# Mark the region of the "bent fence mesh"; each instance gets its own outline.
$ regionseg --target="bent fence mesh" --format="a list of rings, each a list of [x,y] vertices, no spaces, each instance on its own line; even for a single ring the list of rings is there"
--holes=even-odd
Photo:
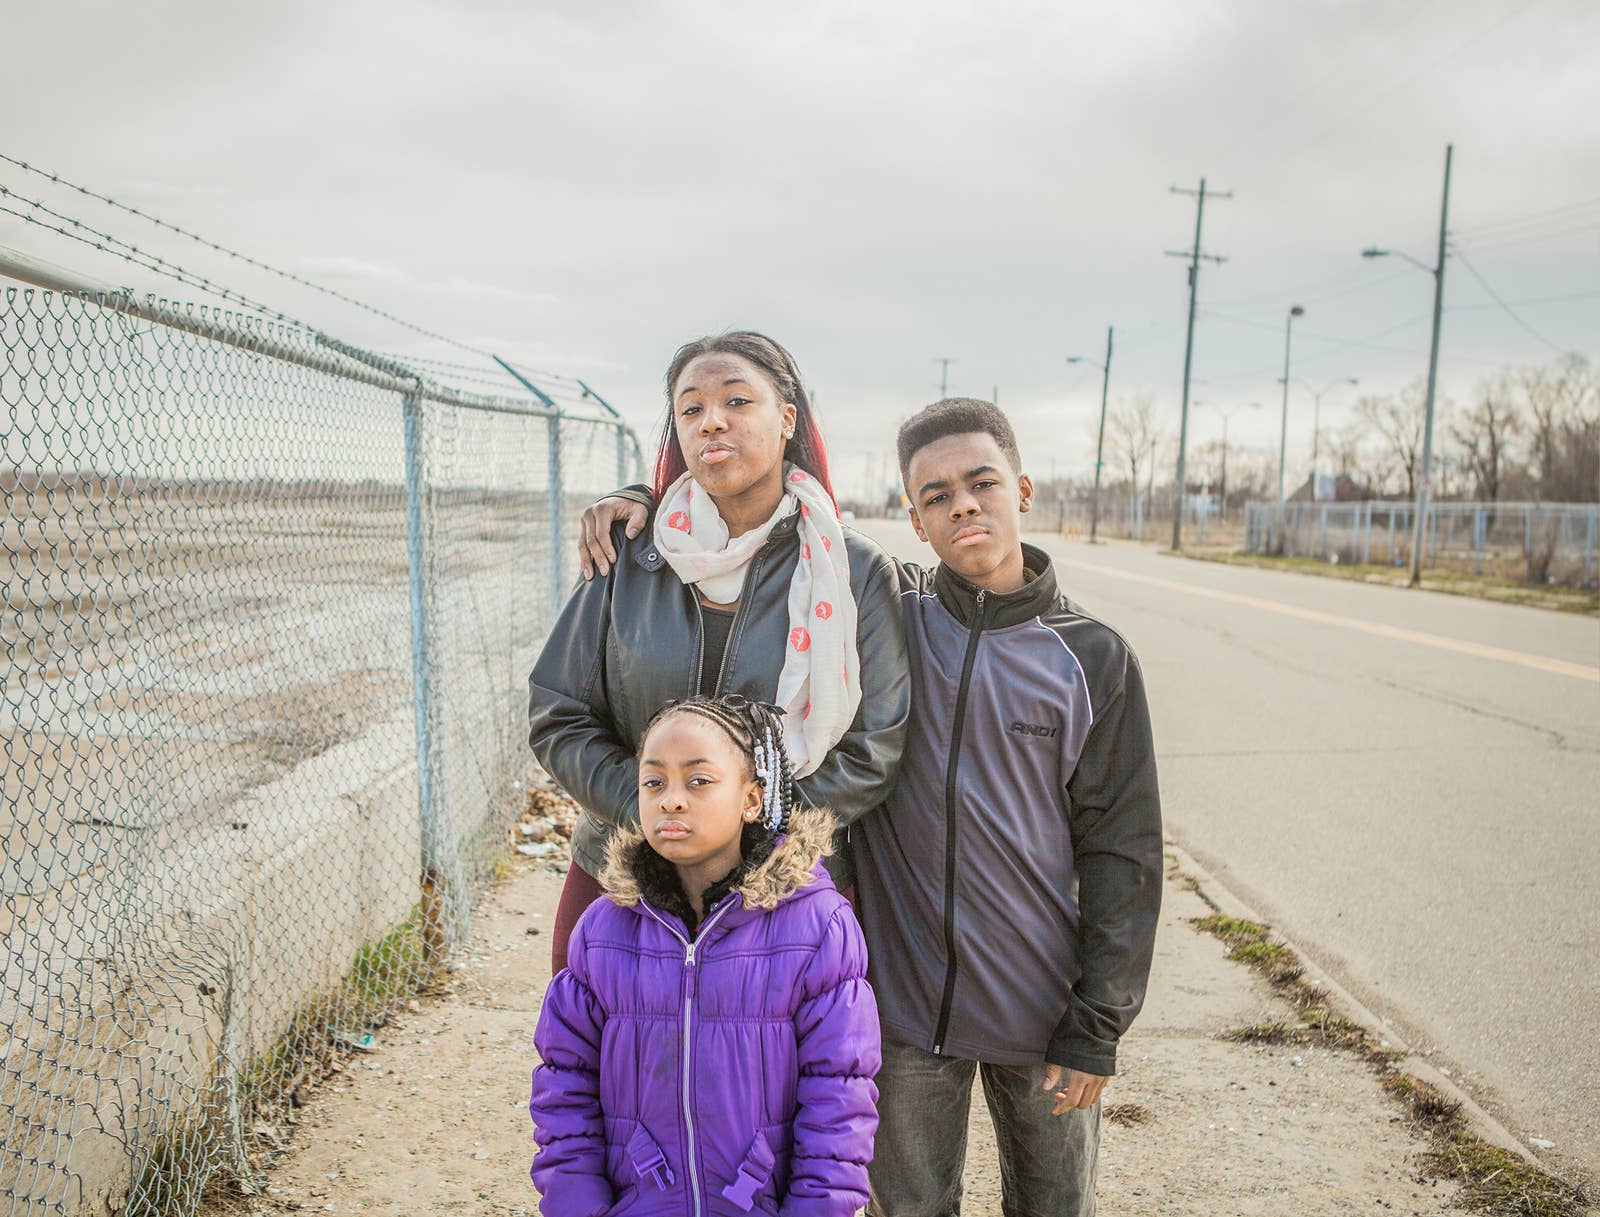
[[[1430,502],[1423,529],[1423,568],[1589,588],[1600,586],[1600,505],[1592,503],[1504,503],[1498,502]],[[1249,552],[1314,558],[1330,562],[1409,566],[1415,508],[1408,502],[1365,501],[1340,503],[1247,503],[1244,548]]]
[[[619,422],[555,416],[533,400],[475,398],[378,374],[298,330],[191,309],[135,319],[116,302],[13,288],[0,301],[5,663],[0,710],[6,748],[0,910],[7,945],[0,982],[0,1213],[190,1213],[213,1178],[249,1179],[271,1145],[273,1112],[411,994],[467,932],[471,906],[505,852],[526,768],[522,681],[561,596],[551,516],[611,486],[634,439]],[[408,422],[414,511],[408,531]]]

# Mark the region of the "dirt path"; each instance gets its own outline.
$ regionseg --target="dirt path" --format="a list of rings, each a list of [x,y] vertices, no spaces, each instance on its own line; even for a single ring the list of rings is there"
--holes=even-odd
[[[1354,1055],[1303,1046],[1244,1046],[1217,1038],[1227,1028],[1291,1017],[1286,1005],[1251,971],[1225,959],[1223,945],[1190,923],[1210,911],[1188,885],[1170,876],[1147,1009],[1121,1050],[1122,1074],[1107,1090],[1108,1118],[1102,1146],[1100,1196],[1106,1213],[1205,1214],[1232,1217],[1359,1213],[1445,1214],[1454,1188],[1419,1177],[1415,1167],[1425,1146],[1367,1066]],[[479,908],[472,947],[441,996],[423,998],[378,1033],[376,1052],[356,1056],[300,1110],[290,1144],[260,1196],[217,1200],[201,1217],[298,1211],[403,1215],[454,1212],[522,1217],[538,1212],[527,1174],[532,1148],[526,1109],[534,1023],[549,973],[549,931],[566,863],[541,860],[521,865]],[[998,1172],[985,1107],[975,1096],[965,1210],[979,1215],[999,1212]]]

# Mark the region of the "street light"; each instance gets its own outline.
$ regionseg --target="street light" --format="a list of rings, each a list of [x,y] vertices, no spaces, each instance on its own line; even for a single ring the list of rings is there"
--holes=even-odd
[[[1317,389],[1301,378],[1296,381],[1312,394],[1314,402],[1313,442],[1311,462],[1312,494],[1313,501],[1317,498],[1317,486],[1320,432],[1320,399],[1333,389],[1346,385],[1354,386],[1359,383],[1358,378],[1342,378]]]
[[[1424,522],[1429,499],[1434,411],[1441,324],[1444,272],[1447,253],[1447,226],[1453,145],[1447,144],[1436,264],[1430,267],[1406,253],[1373,247],[1362,251],[1362,257],[1370,260],[1387,256],[1396,256],[1431,274],[1436,279],[1425,409],[1425,422],[1420,474],[1417,480],[1409,584],[1414,587],[1420,584]]]
[[[1106,355],[1104,365],[1080,356],[1070,356],[1065,359],[1068,364],[1087,363],[1091,366],[1099,367],[1103,372],[1102,395],[1098,432],[1094,487],[1091,511],[1091,527],[1090,544],[1096,543],[1099,512],[1099,501],[1103,464],[1103,446],[1106,418],[1108,385],[1113,345],[1113,327],[1108,326]]]
[[[1278,476],[1278,500],[1280,507],[1285,501],[1286,438],[1287,434],[1287,410],[1290,379],[1290,357],[1292,326],[1293,320],[1304,315],[1305,309],[1297,304],[1290,308],[1286,319],[1285,342],[1285,360],[1284,364],[1280,442],[1280,458]]]
[[[1228,424],[1233,415],[1243,409],[1259,409],[1261,404],[1255,402],[1237,405],[1230,409],[1226,409],[1211,403],[1204,403],[1196,401],[1195,406],[1203,405],[1217,412],[1223,422],[1221,473],[1221,507],[1220,518],[1225,522],[1227,505],[1227,466],[1228,444]]]

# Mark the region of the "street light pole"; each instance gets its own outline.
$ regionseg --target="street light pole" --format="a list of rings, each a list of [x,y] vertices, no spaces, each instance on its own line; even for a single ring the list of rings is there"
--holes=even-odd
[[[1425,420],[1420,475],[1417,480],[1410,562],[1409,585],[1415,587],[1420,584],[1426,516],[1430,498],[1431,461],[1441,324],[1444,275],[1447,253],[1448,213],[1453,151],[1453,144],[1447,144],[1436,265],[1430,267],[1401,252],[1375,248],[1364,250],[1361,256],[1371,259],[1395,254],[1435,276],[1435,286],[1430,353],[1425,406]]]
[[[1230,410],[1225,410],[1216,404],[1195,402],[1197,406],[1203,404],[1216,411],[1223,420],[1221,475],[1221,502],[1220,519],[1225,522],[1227,507],[1227,463],[1229,442],[1228,437],[1229,421],[1233,415],[1243,408],[1258,409],[1260,404],[1254,402],[1237,406]]]
[[[1287,411],[1290,380],[1290,366],[1292,323],[1295,318],[1304,315],[1305,309],[1297,304],[1290,308],[1286,319],[1285,346],[1280,441],[1280,457],[1278,475],[1278,501],[1281,508],[1285,501],[1286,443],[1287,433]]]
[[[1103,447],[1106,422],[1109,379],[1109,371],[1112,359],[1114,327],[1108,325],[1106,355],[1104,364],[1100,365],[1103,373],[1102,390],[1097,443],[1094,486],[1091,509],[1091,525],[1090,544],[1096,544],[1103,465]],[[1088,362],[1093,366],[1094,362],[1079,356],[1072,356],[1067,359],[1068,363]]]
[[[1317,498],[1317,482],[1319,462],[1320,422],[1320,399],[1335,388],[1348,384],[1353,386],[1359,384],[1358,378],[1343,378],[1324,386],[1319,390],[1304,381],[1298,381],[1313,395],[1314,405],[1313,442],[1311,460],[1312,494],[1313,501]]]

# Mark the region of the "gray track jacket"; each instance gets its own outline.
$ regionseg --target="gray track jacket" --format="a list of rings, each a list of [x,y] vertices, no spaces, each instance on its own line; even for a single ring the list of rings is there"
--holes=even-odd
[[[1114,1074],[1117,1044],[1143,1004],[1162,890],[1162,834],[1155,759],[1141,671],[1125,640],[1060,596],[1048,555],[1024,545],[1031,582],[1013,594],[984,593],[946,569],[902,568],[902,605],[912,672],[912,714],[900,775],[885,807],[850,828],[859,907],[870,948],[870,973],[885,1036],[932,1052],[1003,1064],[1054,1063],[1099,1075]]]

